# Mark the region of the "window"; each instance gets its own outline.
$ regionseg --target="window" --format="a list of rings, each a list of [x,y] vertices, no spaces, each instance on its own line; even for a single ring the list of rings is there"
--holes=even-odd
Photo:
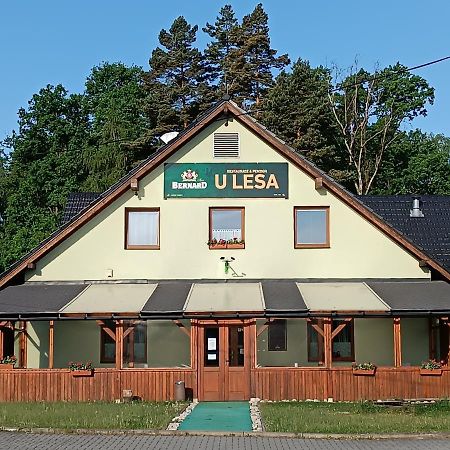
[[[244,248],[245,244],[244,231],[244,208],[210,208],[209,225],[209,246],[211,249],[222,248]]]
[[[115,321],[111,320],[104,320],[105,326],[100,327],[101,340],[100,363],[115,363]],[[114,337],[110,335],[114,335]]]
[[[285,319],[277,319],[269,323],[268,330],[268,351],[287,351],[287,323]]]
[[[295,248],[330,248],[329,229],[329,207],[294,207],[295,237]]]
[[[333,340],[332,345],[332,357],[333,361],[354,361],[354,333],[353,320],[349,321],[339,320],[332,320],[332,332],[336,331],[336,329],[340,328],[340,330]]]
[[[145,321],[125,321],[123,329],[124,330],[123,347],[123,362],[130,365],[137,363],[147,363],[147,327]]]
[[[159,238],[159,223],[160,213],[158,208],[125,208],[125,249],[160,249]]]
[[[135,363],[147,363],[147,327],[145,321],[124,321],[123,326],[123,363],[131,366]],[[106,320],[101,328],[101,340],[100,363],[115,363],[116,348],[115,339],[116,325],[114,320]]]
[[[332,361],[354,361],[354,326],[353,319],[348,320],[340,319],[332,319],[332,333],[337,332],[332,341]],[[323,327],[323,320],[317,319],[313,319],[308,322],[308,361],[324,361],[324,348]]]
[[[215,158],[239,158],[239,137],[238,133],[214,133],[214,141],[213,154]]]

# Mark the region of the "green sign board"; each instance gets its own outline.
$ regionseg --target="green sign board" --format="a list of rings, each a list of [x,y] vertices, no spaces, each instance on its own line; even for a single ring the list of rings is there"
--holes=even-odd
[[[164,168],[164,198],[253,198],[288,198],[288,163],[283,163],[165,163]]]

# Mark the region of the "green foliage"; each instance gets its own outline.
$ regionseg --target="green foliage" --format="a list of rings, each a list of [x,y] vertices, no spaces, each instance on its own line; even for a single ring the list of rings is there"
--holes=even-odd
[[[116,430],[137,429],[164,430],[173,418],[184,410],[188,404],[184,402],[135,402],[122,404],[103,402],[86,403],[78,402],[29,402],[25,403],[0,403],[0,426],[26,428],[40,427],[71,430],[78,429],[93,429]]]
[[[244,16],[239,35],[239,45],[240,49],[238,55],[245,61],[243,69],[238,75],[236,79],[237,83],[241,86],[241,91],[237,99],[243,106],[250,106],[254,103],[259,105],[267,91],[273,84],[273,78],[272,71],[275,69],[282,69],[290,63],[289,58],[287,54],[276,56],[277,51],[272,48],[270,44],[268,21],[268,16],[260,2],[251,14]]]
[[[239,46],[240,42],[240,26],[231,5],[225,5],[220,11],[215,23],[211,24],[207,23],[203,30],[213,39],[207,45],[204,55],[212,84],[211,89],[216,93],[215,98],[218,99],[228,92],[230,96],[235,97],[240,94],[239,89],[239,83],[236,81],[242,73],[244,66],[244,59],[240,52]]]
[[[329,69],[322,67],[312,68],[308,62],[300,59],[293,66],[291,72],[282,72],[276,79],[275,85],[269,91],[262,104],[261,121],[272,131],[303,155],[340,181],[346,181],[348,177],[345,156],[337,142],[338,132],[328,100],[328,93],[331,88],[331,75]]]
[[[392,146],[386,157],[372,191],[373,194],[433,194],[450,195],[450,138],[440,135],[430,135],[416,130],[408,133],[402,132]]]
[[[427,112],[426,107],[427,103],[432,104],[434,100],[434,91],[422,77],[410,73],[402,64],[397,63],[373,74],[361,69],[346,77],[329,96],[330,102],[349,162],[355,191],[359,194],[366,194],[370,191],[385,158],[395,140],[399,134],[401,125],[412,120],[419,115],[425,116]]]
[[[408,405],[398,408],[388,408],[370,402],[354,403],[294,402],[285,402],[261,403],[260,407],[264,423],[267,431],[276,432],[305,433],[340,433],[344,434],[399,433],[415,433],[446,432],[450,431],[450,403],[446,401],[441,401],[433,404],[423,405]]]
[[[5,267],[31,249],[52,232],[57,226],[69,193],[79,189],[84,173],[84,168],[82,164],[81,150],[88,133],[88,117],[83,110],[82,95],[68,95],[66,90],[60,85],[54,87],[49,85],[33,96],[26,110],[22,108],[19,112],[19,131],[11,135],[2,145],[12,150],[6,185],[7,196],[5,201],[3,233],[0,245],[0,267]]]
[[[100,66],[93,68],[86,82],[86,87],[84,97],[84,107],[90,118],[90,131],[89,138],[83,149],[83,161],[88,173],[87,177],[82,186],[84,190],[97,192],[105,190],[128,172],[137,161],[147,156],[151,147],[144,141],[140,140],[148,130],[149,124],[144,114],[144,104],[145,94],[142,81],[143,72],[141,68],[135,67],[127,67],[120,63],[111,64],[105,63]]]
[[[150,69],[145,78],[145,87],[148,93],[148,115],[158,129],[162,131],[168,131],[177,128],[186,128],[189,124],[198,114],[202,107],[203,97],[207,90],[207,75],[204,60],[201,53],[194,45],[198,26],[191,26],[184,17],[180,16],[173,23],[167,32],[164,28],[159,35],[159,40],[161,47],[157,47],[153,52],[149,61]]]

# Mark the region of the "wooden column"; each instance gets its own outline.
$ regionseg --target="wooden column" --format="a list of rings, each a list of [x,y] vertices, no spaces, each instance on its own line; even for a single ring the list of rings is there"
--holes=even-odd
[[[27,326],[27,322],[25,321],[21,321],[20,324],[19,347],[19,367],[24,368],[28,367],[27,366],[27,332],[26,330]]]
[[[54,321],[52,320],[50,321],[49,322],[49,345],[48,362],[48,366],[49,370],[54,368]]]
[[[402,363],[402,357],[401,334],[401,327],[400,318],[396,317],[394,320],[393,324],[394,332],[394,364],[395,367],[401,367]]]
[[[325,367],[330,368],[332,364],[332,318],[326,318],[323,320],[324,342],[324,363]]]
[[[3,330],[0,326],[0,359],[2,359],[4,355],[3,354],[3,346],[4,348],[3,342],[4,338],[3,331]]]
[[[117,320],[116,322],[115,337],[116,350],[115,359],[116,369],[122,369],[123,367],[123,320]]]

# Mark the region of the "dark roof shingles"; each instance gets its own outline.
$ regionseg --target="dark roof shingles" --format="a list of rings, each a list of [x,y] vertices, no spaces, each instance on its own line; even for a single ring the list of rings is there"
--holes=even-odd
[[[413,195],[402,195],[374,196],[367,195],[358,197],[361,202],[368,207],[395,229],[401,233],[417,246],[448,270],[450,270],[450,196],[440,195],[425,195],[419,196],[420,200],[420,207],[425,217],[414,218],[409,216],[412,208]]]

